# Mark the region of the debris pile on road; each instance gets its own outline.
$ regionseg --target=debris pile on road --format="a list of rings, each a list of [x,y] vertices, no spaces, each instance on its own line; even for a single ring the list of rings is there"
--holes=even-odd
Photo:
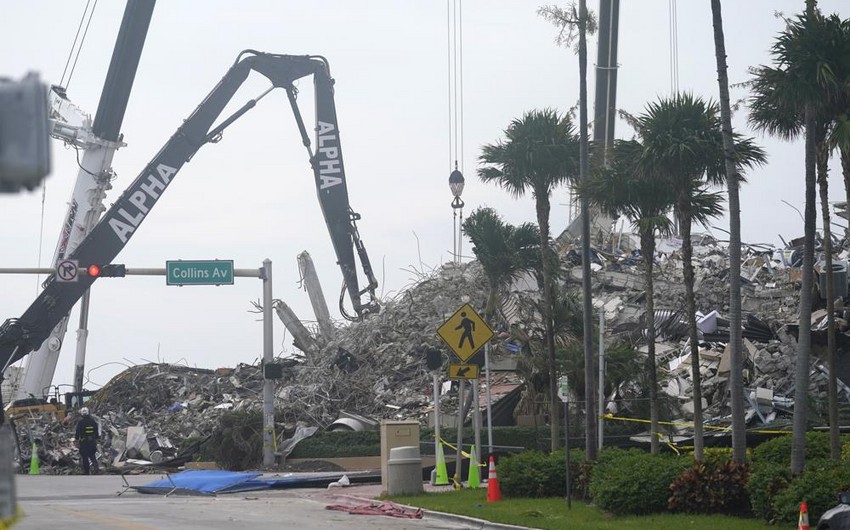
[[[342,328],[317,351],[303,357],[277,359],[284,369],[276,388],[277,415],[285,420],[280,432],[290,432],[303,423],[324,428],[331,426],[346,411],[374,419],[421,419],[424,423],[431,409],[431,376],[425,365],[424,345],[439,346],[434,330],[457,309],[458,300],[481,306],[486,291],[479,264],[447,265],[421,278],[414,286],[386,304],[380,314]],[[169,364],[148,364],[131,367],[115,377],[86,403],[101,423],[100,460],[104,468],[119,468],[128,463],[136,465],[157,464],[174,456],[185,442],[209,436],[218,425],[220,416],[229,411],[262,411],[262,367],[241,364],[233,368],[205,369]],[[38,440],[44,472],[72,472],[76,456],[73,441],[73,415],[63,424],[45,416],[18,423],[22,462],[28,459],[32,439]],[[458,407],[456,397],[445,394],[441,406],[448,410]]]
[[[310,348],[300,356],[275,359],[283,372],[275,390],[279,434],[291,434],[299,428],[373,428],[379,419],[417,419],[425,426],[432,411],[432,377],[425,364],[425,353],[431,346],[446,350],[434,331],[464,303],[483,309],[488,287],[480,265],[472,263],[446,265],[420,277],[383,307],[381,313],[330,331],[311,330]],[[205,369],[167,364],[147,364],[129,368],[110,381],[89,402],[102,427],[100,459],[106,469],[178,461],[190,444],[213,434],[226,412],[257,412],[262,410],[262,367],[240,364],[233,368]],[[793,410],[794,369],[797,349],[794,326],[798,313],[800,269],[798,252],[750,246],[742,257],[744,362],[748,421],[774,424],[789,420]],[[719,424],[728,423],[729,327],[728,314],[728,257],[723,244],[707,236],[696,236],[694,250],[703,406],[706,418]],[[686,422],[693,411],[691,369],[680,241],[671,238],[659,241],[655,275],[657,354],[664,394],[677,403]],[[644,272],[639,253],[626,237],[620,248],[592,252],[594,306],[605,315],[606,335],[627,339],[644,349]],[[60,424],[50,414],[18,421],[19,455],[24,462],[35,439],[44,472],[65,473],[75,468],[76,454],[72,441],[74,416]],[[509,323],[540,327],[536,279],[528,277],[523,288],[518,285],[501,312]],[[638,380],[625,382],[609,394],[608,411],[624,416],[639,387]],[[518,358],[526,344],[506,328],[499,330],[494,356]],[[581,280],[580,253],[562,244],[565,266],[564,281],[576,288]],[[811,363],[811,396],[816,399],[825,397],[827,373],[824,363],[814,354]],[[457,393],[443,392],[440,409],[448,416],[457,413]],[[823,334],[826,311],[814,312],[811,329]],[[839,382],[841,399],[850,399],[850,388]],[[840,319],[842,334],[850,325]]]

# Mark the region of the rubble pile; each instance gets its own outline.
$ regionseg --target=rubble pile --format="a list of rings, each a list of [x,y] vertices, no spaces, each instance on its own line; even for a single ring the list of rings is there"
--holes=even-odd
[[[292,431],[299,423],[328,428],[345,411],[371,418],[407,419],[415,417],[424,421],[431,408],[431,376],[424,363],[423,341],[437,347],[436,328],[457,309],[458,299],[482,306],[486,292],[484,277],[477,262],[457,265],[450,264],[421,278],[415,285],[387,303],[379,314],[337,330],[332,339],[320,341],[322,348],[298,359],[277,359],[283,366],[283,377],[277,384],[275,408],[285,421],[284,432]],[[262,411],[262,368],[243,364],[234,368],[204,369],[168,364],[148,364],[131,367],[112,379],[87,403],[101,424],[100,461],[103,469],[120,468],[126,464],[149,465],[175,455],[185,443],[211,435],[225,411]],[[45,416],[18,423],[20,462],[28,460],[33,439],[38,443],[44,473],[67,473],[75,470],[76,454],[72,439],[76,416],[71,414],[63,424]],[[457,407],[456,397],[444,396],[442,406],[450,410]]]
[[[486,293],[486,284],[480,266],[476,263],[448,264],[427,276],[386,304],[380,313],[341,329],[321,349],[318,355],[307,355],[303,363],[293,367],[291,377],[284,380],[277,393],[277,405],[289,422],[302,420],[324,428],[338,418],[340,411],[351,411],[366,417],[394,419],[425,418],[431,402],[431,376],[424,363],[423,341],[438,347],[435,331],[465,301],[482,308]],[[457,406],[447,402],[449,409]]]
[[[799,306],[800,258],[794,251],[750,246],[744,249],[741,268],[744,351],[744,379],[747,395],[747,420],[767,424],[790,421],[793,410],[794,374],[797,348],[796,338],[789,328],[796,328]],[[721,424],[728,423],[729,321],[724,318],[729,304],[729,263],[725,245],[708,236],[694,236],[695,283],[702,397],[705,416]],[[655,300],[656,351],[659,367],[667,375],[662,391],[680,403],[687,421],[693,411],[690,349],[686,319],[684,281],[681,253],[681,241],[670,238],[659,242],[654,274]],[[594,305],[605,312],[606,323],[611,333],[640,341],[645,327],[643,270],[638,251],[630,248],[613,252],[597,252],[598,261],[594,264]],[[828,372],[824,361],[813,354],[810,369],[810,397],[826,400]],[[632,388],[624,387],[614,394],[608,406],[610,412],[618,412],[617,398],[627,399]],[[826,309],[813,313],[812,330],[825,329]],[[850,389],[839,380],[839,400],[850,400]],[[578,283],[581,277],[574,267],[569,278]]]
[[[371,419],[417,419],[424,424],[431,410],[432,380],[424,361],[426,346],[444,348],[434,331],[465,302],[483,308],[488,289],[479,263],[447,264],[416,279],[415,284],[384,304],[381,313],[327,333],[311,330],[316,345],[299,356],[275,360],[282,365],[282,378],[276,383],[276,416],[284,422],[280,432],[291,432],[298,426],[328,428],[347,413]],[[102,425],[101,461],[105,468],[162,462],[180,455],[187,442],[206,438],[215,430],[226,411],[261,411],[263,377],[261,367],[241,364],[233,368],[203,369],[163,364],[136,365],[115,377],[89,403]],[[747,388],[747,421],[768,424],[791,420],[797,341],[789,324],[797,322],[800,266],[793,252],[749,246],[742,257],[742,289],[744,352],[744,381]],[[704,417],[721,424],[728,422],[729,324],[727,318],[729,265],[725,245],[708,236],[695,236],[696,291],[700,348],[699,356]],[[656,352],[665,396],[678,403],[686,420],[693,411],[691,365],[680,240],[660,240],[655,261]],[[605,314],[606,334],[628,338],[645,349],[644,274],[640,254],[627,240],[621,247],[593,251],[593,304]],[[19,456],[24,462],[35,439],[45,472],[67,472],[75,467],[72,415],[63,423],[33,416],[18,422]],[[534,307],[538,290],[536,282],[527,278],[501,310],[510,323],[514,317],[523,326],[540,326]],[[636,380],[620,386],[609,398],[608,411],[622,414],[635,394]],[[816,399],[826,396],[827,369],[815,354],[812,358],[811,396]],[[568,247],[561,249],[568,263],[564,280],[578,288],[581,281],[580,254]],[[440,408],[449,415],[457,410],[457,395],[444,392]],[[813,313],[812,330],[824,329],[825,310]],[[518,352],[522,347],[505,332],[499,338],[507,339],[505,351]],[[850,388],[839,382],[840,399],[850,400]],[[850,326],[842,319],[843,332]]]

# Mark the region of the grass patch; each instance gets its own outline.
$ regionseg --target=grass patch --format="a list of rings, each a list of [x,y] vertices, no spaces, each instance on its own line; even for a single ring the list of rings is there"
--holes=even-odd
[[[573,501],[571,509],[567,509],[564,498],[549,498],[529,499],[525,498],[505,499],[497,503],[486,503],[486,489],[466,490],[451,491],[410,496],[390,497],[393,502],[431,510],[464,515],[499,523],[518,525],[549,530],[560,530],[566,528],[580,528],[584,530],[644,529],[665,530],[691,529],[696,530],[715,530],[719,528],[734,528],[738,530],[764,530],[770,527],[762,520],[715,515],[661,514],[642,516],[614,517],[579,501]]]

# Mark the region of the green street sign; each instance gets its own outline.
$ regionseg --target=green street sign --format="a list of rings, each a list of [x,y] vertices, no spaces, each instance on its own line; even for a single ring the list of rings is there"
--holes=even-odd
[[[179,286],[190,285],[234,285],[233,260],[180,260],[166,262],[166,284]]]

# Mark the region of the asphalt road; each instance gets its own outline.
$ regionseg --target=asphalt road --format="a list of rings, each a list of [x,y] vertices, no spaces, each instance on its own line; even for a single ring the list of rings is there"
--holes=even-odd
[[[441,530],[483,528],[470,521],[457,521],[427,514],[423,519],[404,519],[378,515],[357,515],[325,509],[330,504],[364,505],[358,492],[371,496],[375,487],[355,487],[342,490],[284,489],[214,496],[169,496],[142,494],[130,490],[118,495],[124,489],[121,477],[108,475],[94,476],[17,476],[18,501],[26,516],[13,527],[18,530],[54,528],[64,530],[130,529],[135,530],[168,529],[207,530],[245,528],[297,528],[301,530],[340,528],[367,528],[371,530],[426,529]],[[159,479],[158,475],[128,477],[129,484],[140,485]]]

